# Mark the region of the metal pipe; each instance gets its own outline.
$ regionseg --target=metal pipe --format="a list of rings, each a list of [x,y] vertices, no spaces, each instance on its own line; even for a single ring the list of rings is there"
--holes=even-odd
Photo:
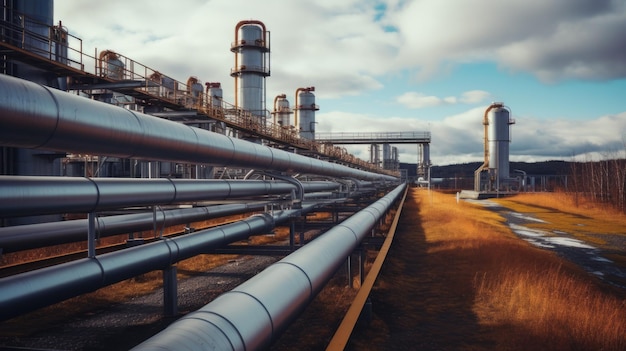
[[[152,229],[154,224],[159,228],[169,227],[178,224],[190,223],[230,215],[261,210],[265,209],[266,202],[230,204],[201,207],[173,209],[155,212],[157,217],[155,222],[152,213],[140,213],[102,217],[96,218],[95,227],[99,237],[105,237]],[[14,226],[0,228],[0,247],[3,253],[7,253],[85,240],[85,234],[88,223],[88,219],[75,220]]]
[[[202,308],[183,317],[158,334],[132,349],[135,350],[205,350],[209,344],[215,349],[242,350],[257,350],[266,349],[280,334],[304,309],[331,278],[344,261],[404,191],[406,185],[402,184],[379,200],[288,256],[227,293],[223,294]]]
[[[24,313],[86,293],[153,270],[164,269],[177,262],[200,254],[211,248],[215,248],[256,235],[270,232],[277,224],[286,221],[292,216],[307,213],[314,210],[319,204],[311,203],[298,210],[277,211],[274,216],[267,214],[258,214],[238,222],[200,231],[174,238],[165,238],[155,242],[89,258],[82,259],[0,279],[0,320],[5,320]]]
[[[0,130],[0,145],[7,146],[120,157],[207,164],[236,166],[277,171],[307,173],[339,177],[352,177],[364,180],[376,180],[399,181],[396,177],[369,172],[296,154],[155,117],[96,101],[91,100],[14,77],[0,75]]]
[[[56,213],[86,213],[120,207],[172,204],[185,202],[211,200],[274,194],[285,194],[297,189],[295,185],[283,181],[243,180],[169,179],[109,178],[55,177],[27,176],[0,176],[0,217]],[[331,182],[310,182],[304,186],[306,191],[326,191],[338,188],[339,184]]]

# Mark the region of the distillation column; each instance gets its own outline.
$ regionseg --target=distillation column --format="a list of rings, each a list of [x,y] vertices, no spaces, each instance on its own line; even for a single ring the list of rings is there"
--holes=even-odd
[[[261,125],[265,125],[266,113],[265,78],[270,75],[269,60],[269,54],[270,50],[269,41],[269,33],[262,22],[254,20],[240,21],[236,26],[235,31],[235,41],[231,47],[231,52],[235,53],[235,66],[231,71],[231,76],[235,78],[235,103],[236,107],[249,111],[254,115],[253,122]]]
[[[509,145],[511,141],[510,132],[510,125],[515,124],[514,120],[510,118],[510,109],[503,104],[494,102],[486,109],[483,120],[484,130],[484,163],[475,171],[475,191],[507,191],[511,182],[509,164]],[[485,180],[482,173],[487,170],[487,177]]]
[[[286,94],[280,94],[275,97],[274,102],[274,106],[272,114],[274,118],[274,123],[282,127],[287,129],[291,127],[291,120],[290,116],[292,112],[290,108],[289,102],[287,99]]]
[[[315,95],[312,93],[315,91],[315,87],[309,87],[305,88],[299,88],[296,90],[295,117],[295,125],[299,132],[301,138],[312,140],[315,140],[315,126],[316,122],[315,117],[315,111],[319,110],[319,106],[315,105]]]

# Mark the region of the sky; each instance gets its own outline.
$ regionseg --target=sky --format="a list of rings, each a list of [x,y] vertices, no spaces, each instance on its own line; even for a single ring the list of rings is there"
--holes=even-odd
[[[626,156],[626,0],[323,0],[319,1],[289,0],[188,0],[166,1],[142,0],[54,0],[55,22],[61,21],[71,34],[82,39],[83,52],[90,53],[112,50],[183,82],[194,75],[204,82],[221,82],[225,101],[234,103],[234,78],[229,76],[235,60],[230,48],[235,39],[234,27],[240,20],[260,20],[270,33],[270,76],[266,78],[268,109],[276,95],[285,93],[293,106],[296,88],[315,86],[317,132],[431,132],[430,156],[433,166],[483,161],[483,114],[492,102],[502,102],[509,108],[516,123],[511,126],[510,160],[528,162],[551,160],[584,161]],[[417,163],[417,145],[397,145],[401,162]],[[368,146],[352,146],[349,151],[365,161],[369,159]]]

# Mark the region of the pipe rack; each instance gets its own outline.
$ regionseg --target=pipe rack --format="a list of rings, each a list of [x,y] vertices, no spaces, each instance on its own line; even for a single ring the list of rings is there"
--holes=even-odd
[[[363,210],[357,213],[316,239],[227,293],[223,294],[197,311],[188,314],[172,324],[168,328],[137,346],[133,350],[247,350],[261,350],[267,348],[313,299],[331,278],[347,257],[357,246],[400,196],[407,185],[402,184],[385,196]]]

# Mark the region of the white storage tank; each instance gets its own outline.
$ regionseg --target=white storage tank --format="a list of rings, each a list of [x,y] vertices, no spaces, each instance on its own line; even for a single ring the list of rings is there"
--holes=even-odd
[[[290,108],[290,104],[287,99],[286,94],[280,94],[275,97],[274,102],[274,109],[273,113],[274,117],[274,123],[279,125],[282,127],[287,128],[291,125],[290,116],[292,112]]]
[[[506,180],[510,178],[509,159],[509,145],[511,141],[510,134],[510,125],[516,123],[510,117],[510,110],[501,103],[493,103],[490,108],[487,114],[487,137],[488,145],[489,169],[491,174],[495,174],[496,178],[496,182],[495,187],[498,188],[502,185],[506,184]]]
[[[202,105],[203,99],[204,87],[199,79],[194,76],[190,76],[187,81],[187,91],[189,95],[191,107],[198,107]]]
[[[209,104],[213,107],[220,108],[222,107],[223,95],[223,91],[221,87],[221,83],[217,82],[212,82],[208,83],[205,83],[207,91],[207,95],[209,100]]]
[[[423,177],[424,179],[428,178],[428,169],[430,166],[430,143],[420,143],[419,146],[419,159],[417,171],[417,175]]]
[[[124,62],[120,58],[118,54],[112,51],[108,50],[104,50],[99,54],[100,62],[103,76],[109,78],[116,80],[122,80],[124,76]]]

